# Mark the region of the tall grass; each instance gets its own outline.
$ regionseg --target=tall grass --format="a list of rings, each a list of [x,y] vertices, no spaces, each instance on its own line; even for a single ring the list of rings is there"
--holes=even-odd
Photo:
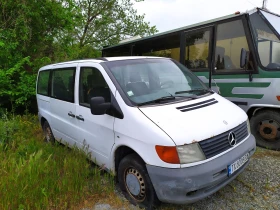
[[[36,116],[29,115],[27,116],[7,116],[7,114],[2,114],[0,121],[0,209],[73,209],[83,200],[90,196],[96,195],[101,196],[113,192],[114,186],[113,177],[107,173],[103,173],[98,167],[93,167],[91,162],[88,161],[87,156],[84,152],[76,148],[70,149],[57,143],[55,144],[48,144],[44,142],[40,125]]]

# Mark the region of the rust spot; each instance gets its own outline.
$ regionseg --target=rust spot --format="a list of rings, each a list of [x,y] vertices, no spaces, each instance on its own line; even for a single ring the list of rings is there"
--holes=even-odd
[[[199,141],[193,140],[192,143],[197,143]]]

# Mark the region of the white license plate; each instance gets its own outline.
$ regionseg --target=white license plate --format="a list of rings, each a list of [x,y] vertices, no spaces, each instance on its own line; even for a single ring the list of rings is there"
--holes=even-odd
[[[248,161],[249,157],[249,153],[246,153],[246,154],[236,161],[230,165],[228,167],[228,174],[229,176],[239,169],[241,167]]]

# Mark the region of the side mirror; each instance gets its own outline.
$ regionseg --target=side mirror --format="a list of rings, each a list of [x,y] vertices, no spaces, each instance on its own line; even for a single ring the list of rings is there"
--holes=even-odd
[[[240,59],[240,68],[244,68],[246,66],[247,62],[247,53],[246,49],[242,48],[241,50]]]
[[[92,99],[91,97],[90,104],[91,113],[94,115],[103,115],[105,114],[107,110],[111,108],[111,103],[105,103],[105,99],[102,97],[93,97]]]

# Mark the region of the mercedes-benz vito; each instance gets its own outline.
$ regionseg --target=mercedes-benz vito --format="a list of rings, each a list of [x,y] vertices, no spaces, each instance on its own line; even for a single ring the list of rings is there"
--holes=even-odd
[[[181,204],[192,203],[212,194],[227,184],[243,171],[255,150],[255,138],[251,134],[247,116],[245,112],[237,106],[206,87],[197,77],[181,64],[169,58],[143,57],[118,57],[72,61],[44,66],[39,71],[37,82],[37,98],[39,113],[39,118],[47,141],[61,140],[68,145],[83,148],[87,145],[92,159],[98,164],[115,173],[121,189],[132,203],[149,208],[155,205],[158,201]]]

